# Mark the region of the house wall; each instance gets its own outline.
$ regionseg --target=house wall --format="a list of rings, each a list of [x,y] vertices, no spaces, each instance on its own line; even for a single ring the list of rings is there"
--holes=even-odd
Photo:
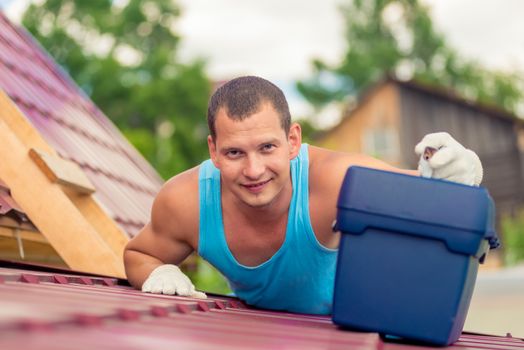
[[[317,145],[338,151],[366,153],[403,168],[413,169],[417,167],[418,159],[414,152],[414,147],[426,134],[441,131],[449,132],[458,141],[478,154],[484,166],[484,179],[482,185],[486,187],[495,201],[498,214],[513,213],[524,204],[524,122],[520,123],[508,116],[476,105],[471,105],[455,97],[446,96],[441,92],[421,89],[405,84],[392,81],[388,81],[369,93],[360,104],[343,119],[341,123],[316,141]],[[386,154],[373,153],[366,149],[366,133],[382,129],[392,130],[396,133],[397,151]]]
[[[343,118],[340,124],[322,137],[316,140],[315,144],[319,146],[338,151],[364,153],[380,158],[394,165],[399,165],[402,160],[400,153],[400,142],[398,136],[398,131],[400,118],[399,97],[398,89],[394,84],[388,83],[380,86],[363,100],[355,110],[349,112],[349,115]],[[373,137],[379,135],[386,135],[389,146],[387,150],[375,149],[371,145]]]
[[[517,129],[518,150],[519,148],[520,157],[521,169],[521,173],[524,179],[524,123],[522,123],[522,125],[517,126],[516,131]]]
[[[499,212],[505,212],[512,211],[524,201],[524,185],[522,173],[522,166],[514,120],[489,113],[489,111],[419,90],[407,87],[401,86],[399,92],[400,96],[402,153],[404,157],[403,162],[409,167],[416,167],[417,161],[416,157],[412,157],[413,147],[425,134],[440,131],[448,132],[461,143],[478,154],[484,166],[484,179],[482,185],[486,187],[494,198]]]

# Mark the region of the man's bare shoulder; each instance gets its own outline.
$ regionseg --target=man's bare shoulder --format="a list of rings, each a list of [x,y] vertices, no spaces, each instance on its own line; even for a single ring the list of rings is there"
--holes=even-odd
[[[170,196],[174,194],[178,194],[190,191],[191,189],[198,188],[198,180],[200,165],[192,168],[178,174],[169,179],[163,186],[159,192],[158,196]]]
[[[322,202],[326,197],[332,197],[337,194],[344,176],[349,164],[353,163],[352,155],[333,151],[323,148],[313,146],[309,146],[309,182],[310,196],[316,197],[320,196]]]
[[[175,235],[179,240],[190,241],[198,232],[199,199],[198,196],[198,179],[199,167],[197,166],[181,173],[171,178],[165,183],[155,198],[152,209],[151,218],[151,224],[154,232],[170,234],[170,236]]]
[[[309,154],[310,160],[310,186],[313,186],[317,184],[323,187],[327,185],[340,183],[348,167],[355,165],[368,166],[372,166],[372,160],[363,155],[354,153],[346,153],[334,151],[328,149],[312,146],[310,146]]]

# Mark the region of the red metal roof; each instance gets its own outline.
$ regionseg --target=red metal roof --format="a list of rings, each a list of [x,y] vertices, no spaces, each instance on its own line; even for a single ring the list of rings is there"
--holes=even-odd
[[[32,223],[27,216],[11,196],[10,190],[9,189],[4,182],[0,178],[0,226],[4,226],[17,228],[21,228],[33,231],[37,231],[36,227]]]
[[[0,215],[5,215],[12,212],[19,214],[23,214],[22,210],[10,195],[10,191],[4,182],[0,179]]]
[[[155,171],[136,150],[127,141],[111,122],[57,65],[35,40],[23,29],[16,27],[0,12],[0,88],[6,92],[32,124],[63,158],[74,161],[82,168],[97,190],[94,195],[104,206],[108,212],[131,237],[148,221],[152,202],[163,181]]]
[[[386,343],[375,333],[359,333],[338,329],[328,317],[294,314],[248,308],[237,299],[213,295],[206,300],[160,295],[145,294],[133,289],[117,279],[82,275],[67,274],[51,270],[27,270],[12,267],[0,267],[0,349],[95,349],[99,348],[166,349],[180,348],[199,349],[233,349],[237,348],[264,349],[280,348],[291,349],[378,349],[389,350],[412,349],[427,349],[431,347]],[[524,341],[520,339],[469,334],[465,334],[450,349],[524,349]]]

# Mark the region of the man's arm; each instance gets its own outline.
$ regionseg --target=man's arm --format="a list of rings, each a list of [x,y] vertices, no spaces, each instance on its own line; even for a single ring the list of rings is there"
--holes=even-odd
[[[338,152],[312,146],[310,146],[310,155],[311,159],[310,164],[310,190],[315,190],[321,193],[326,193],[328,197],[332,198],[336,200],[345,175],[348,168],[352,166],[359,166],[400,173],[416,176],[420,176],[419,170],[411,170],[398,168],[380,160],[364,154]]]
[[[361,166],[411,175],[438,178],[470,185],[479,185],[482,178],[482,166],[477,155],[460,144],[447,133],[435,133],[426,135],[414,151],[420,156],[419,165],[419,170],[408,170],[395,167],[387,163],[369,156],[355,153],[351,154],[331,151],[316,147],[310,145],[310,213],[315,232],[320,242],[327,247],[334,248],[338,246],[338,234],[331,233],[331,225],[336,216],[336,204],[341,186],[348,167],[355,166]],[[430,169],[430,174],[426,173],[426,169]]]
[[[130,283],[136,288],[141,288],[144,282],[154,269],[165,264],[171,264],[178,265],[192,252],[192,248],[183,242],[181,242],[153,230],[151,221],[141,230],[139,234],[130,241],[127,245],[124,252],[124,261],[127,277]]]
[[[194,286],[189,279],[175,266],[181,262],[198,246],[198,171],[196,167],[177,176],[165,184],[155,199],[152,209],[151,220],[127,245],[124,252],[124,262],[128,279],[133,286],[147,292],[202,297],[202,293],[195,292]]]
[[[351,154],[329,151],[313,150],[313,153],[318,153],[316,167],[310,169],[313,173],[316,169],[318,181],[324,184],[333,184],[332,188],[339,189],[347,168],[351,166],[361,166],[411,175],[437,178],[469,185],[477,186],[481,183],[483,175],[482,165],[476,153],[466,148],[458,142],[450,135],[444,132],[437,132],[425,136],[416,146],[414,150],[419,157],[419,165],[417,170],[400,169],[380,160],[361,154]]]
[[[360,166],[402,173],[415,176],[419,176],[419,172],[415,170],[406,170],[394,167],[385,162],[363,154],[337,152],[313,146],[309,146],[310,162],[309,186],[310,196],[310,214],[311,220],[315,234],[320,243],[326,247],[331,248],[337,248],[339,243],[339,233],[332,233],[332,224],[336,217],[338,196],[345,175],[348,168],[352,166]]]

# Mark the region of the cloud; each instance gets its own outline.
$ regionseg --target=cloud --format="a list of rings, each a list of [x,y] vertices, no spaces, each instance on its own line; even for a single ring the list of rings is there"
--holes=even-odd
[[[270,79],[294,79],[307,76],[310,72],[310,61],[314,58],[321,58],[332,62],[342,55],[342,37],[343,23],[337,11],[337,0],[315,1],[305,6],[303,1],[292,0],[284,1],[245,1],[225,0],[218,2],[212,2],[200,0],[179,0],[184,14],[177,26],[183,40],[181,46],[182,56],[187,58],[199,56],[209,58],[209,73],[218,79],[222,79],[241,74],[254,74],[263,75]]]

